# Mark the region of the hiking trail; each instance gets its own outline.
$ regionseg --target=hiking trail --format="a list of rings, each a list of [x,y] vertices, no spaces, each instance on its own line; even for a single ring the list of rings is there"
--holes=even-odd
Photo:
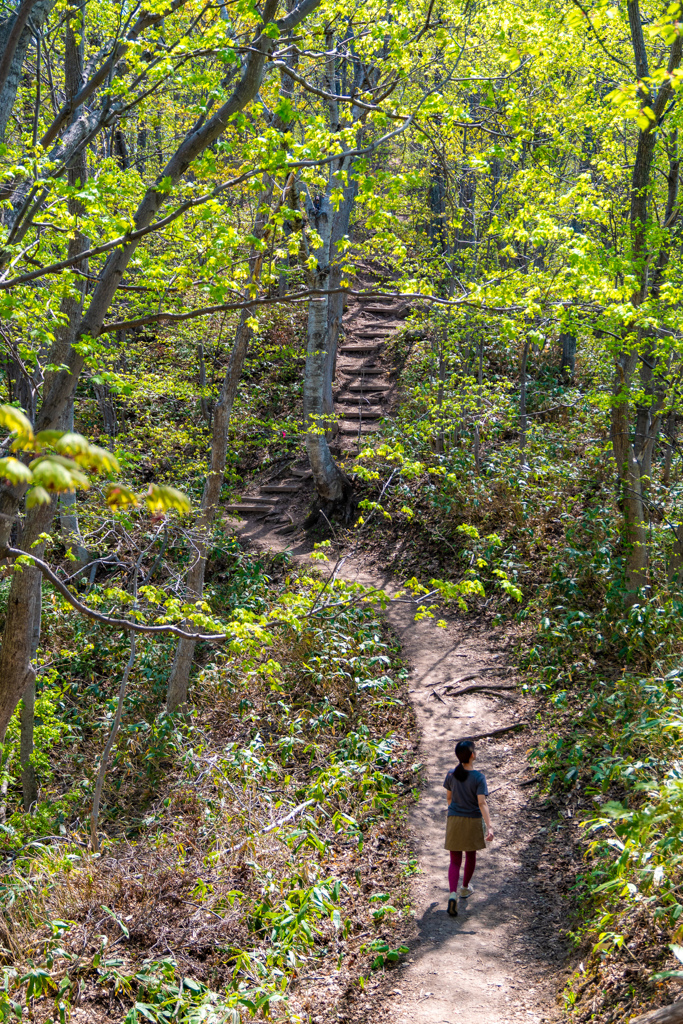
[[[553,838],[552,820],[558,815],[537,803],[527,753],[532,744],[535,701],[514,687],[513,658],[514,626],[493,626],[490,619],[447,616],[445,629],[428,619],[415,623],[412,604],[395,602],[385,614],[400,638],[403,656],[410,669],[409,688],[421,735],[420,760],[423,765],[423,790],[410,815],[410,841],[420,868],[411,880],[414,922],[404,962],[372,977],[363,991],[348,993],[330,1016],[312,1018],[316,1024],[328,1021],[406,1024],[459,1024],[467,1020],[490,1024],[527,1021],[542,1024],[556,1018],[565,949],[559,931],[565,909],[558,887],[548,873],[557,869],[545,850]],[[478,857],[471,898],[459,901],[459,917],[447,916],[449,853],[443,849],[446,813],[444,778],[455,762],[454,747],[456,740],[510,727],[510,731],[478,740],[478,768],[486,773],[495,839]],[[245,493],[241,504],[226,507],[230,516],[242,518],[238,536],[260,550],[289,551],[295,561],[307,561],[314,544],[298,523],[311,498],[311,473],[305,466],[296,466]],[[381,343],[346,342],[340,349],[338,397],[359,396],[357,410],[341,400],[344,416],[338,442],[349,447],[374,428],[376,418],[388,409],[392,391],[388,368],[381,361]],[[370,555],[359,553],[347,557],[338,575],[396,593],[399,582],[370,563]],[[349,328],[369,331],[368,311],[382,319],[384,334],[397,325],[388,323],[389,308],[376,304],[351,311]],[[383,390],[366,391],[366,378],[357,371],[357,361],[361,367],[384,379]],[[452,695],[445,685],[483,687],[460,695]]]

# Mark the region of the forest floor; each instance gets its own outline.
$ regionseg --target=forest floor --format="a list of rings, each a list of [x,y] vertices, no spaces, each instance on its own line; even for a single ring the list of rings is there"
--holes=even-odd
[[[410,669],[410,690],[420,728],[424,788],[412,810],[410,842],[421,870],[411,878],[413,917],[403,938],[410,951],[403,963],[375,976],[357,996],[339,1003],[330,1020],[403,1024],[450,1024],[473,1018],[481,1024],[555,1020],[561,1011],[558,994],[567,978],[567,945],[561,934],[569,919],[566,892],[575,870],[571,821],[536,796],[528,756],[539,706],[520,689],[499,693],[473,692],[452,698],[437,691],[439,685],[473,676],[492,684],[515,681],[512,669],[515,627],[508,624],[494,626],[490,619],[450,615],[445,629],[429,618],[415,623],[412,603],[397,601],[389,605],[386,615],[401,641],[404,658]],[[522,721],[530,726],[478,742],[478,767],[487,774],[495,839],[479,856],[472,897],[461,901],[458,918],[446,914],[448,854],[443,847],[446,814],[443,781],[453,762],[453,743],[462,736],[482,734]],[[294,561],[306,561],[313,546],[309,536],[286,539],[262,522],[251,522],[238,529],[242,542],[261,550],[289,551]],[[383,588],[390,594],[398,589],[395,581],[366,555],[350,554],[338,570],[343,578]]]

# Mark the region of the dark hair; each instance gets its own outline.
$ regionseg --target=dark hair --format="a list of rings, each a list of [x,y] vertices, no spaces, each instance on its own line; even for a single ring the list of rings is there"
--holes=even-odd
[[[469,762],[475,749],[475,744],[473,740],[466,739],[458,742],[455,748],[455,753],[459,763],[454,772],[454,775],[457,780],[462,782],[467,780],[467,770],[462,766]]]

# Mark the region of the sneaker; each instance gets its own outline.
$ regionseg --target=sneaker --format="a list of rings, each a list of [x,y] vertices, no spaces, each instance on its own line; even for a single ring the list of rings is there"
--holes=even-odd
[[[450,917],[454,917],[458,916],[457,903],[457,893],[451,893],[448,900],[447,911]]]
[[[474,889],[472,885],[468,887],[462,887],[460,891],[460,897],[465,899],[469,897],[473,893]]]

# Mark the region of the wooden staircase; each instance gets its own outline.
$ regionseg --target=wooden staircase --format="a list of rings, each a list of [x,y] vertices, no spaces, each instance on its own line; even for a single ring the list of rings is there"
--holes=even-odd
[[[243,518],[247,516],[258,516],[265,521],[289,526],[293,525],[293,520],[286,510],[287,504],[292,497],[300,493],[312,479],[312,473],[309,469],[295,467],[288,469],[288,476],[280,481],[261,485],[257,494],[244,494],[240,502],[227,505],[225,509],[232,517]]]
[[[378,423],[387,413],[388,401],[393,390],[386,367],[382,364],[382,351],[397,326],[396,319],[401,316],[404,307],[398,307],[394,299],[380,300],[375,297],[364,302],[361,298],[344,320],[345,339],[338,350],[334,396],[335,410],[338,420],[337,446],[345,447],[349,454],[362,444],[362,439],[377,430]],[[312,471],[306,467],[290,467],[283,479],[274,479],[261,485],[255,493],[244,493],[239,502],[225,506],[225,512],[236,518],[253,517],[283,527],[276,532],[289,533],[299,529],[286,509],[293,499],[312,484]]]
[[[381,360],[383,349],[396,328],[395,316],[403,310],[392,297],[383,300],[376,298],[361,299],[344,323],[346,339],[338,349],[336,386],[334,395],[335,409],[338,415],[338,430],[342,438],[354,437],[358,445],[364,436],[373,433],[377,428],[378,423],[386,414],[387,401],[392,390],[387,371]]]

